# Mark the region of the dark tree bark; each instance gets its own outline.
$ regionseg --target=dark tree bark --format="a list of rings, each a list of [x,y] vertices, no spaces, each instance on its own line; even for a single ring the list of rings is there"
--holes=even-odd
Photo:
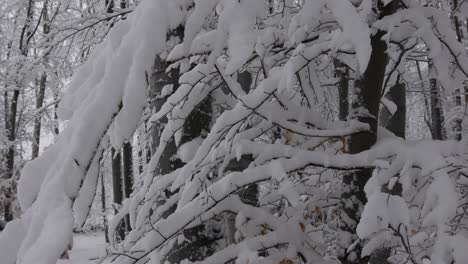
[[[184,236],[188,239],[182,243],[174,245],[172,249],[164,258],[171,263],[180,263],[183,259],[188,259],[192,261],[200,260],[204,254],[211,254],[214,250],[213,246],[214,238],[203,235],[207,228],[211,228],[209,225],[205,224],[184,231]],[[158,55],[155,59],[153,70],[150,79],[150,90],[151,106],[154,111],[159,111],[164,103],[166,98],[161,98],[160,94],[165,86],[171,85],[174,92],[179,86],[178,82],[180,74],[178,69],[173,69],[166,73],[166,69],[169,65],[164,58]],[[201,136],[203,131],[208,131],[209,125],[211,121],[211,102],[208,98],[198,106],[190,115],[184,124],[183,133],[180,144],[183,144]],[[178,168],[184,165],[179,159],[174,159],[174,155],[178,151],[173,139],[170,140],[160,158],[159,163],[155,172],[155,176],[169,173]],[[162,131],[167,123],[167,119],[164,118],[153,124],[152,131],[152,153],[155,153],[157,148],[160,143]],[[176,39],[178,43],[183,37],[184,28],[180,27],[168,34],[168,39]],[[174,212],[175,208],[170,208],[162,217],[166,217]],[[171,191],[166,191],[167,196],[172,196]]]
[[[430,76],[429,83],[430,92],[431,106],[431,124],[432,138],[435,140],[444,140],[445,138],[443,126],[444,122],[444,118],[443,111],[440,98],[440,93],[437,79],[433,77],[431,71],[434,71],[432,64],[429,64],[429,72]]]
[[[399,82],[400,76],[398,76],[395,84],[393,85],[385,96],[387,100],[393,102],[397,108],[393,114],[384,106],[379,116],[379,121],[380,125],[386,128],[397,136],[404,139],[406,132],[406,87],[403,82]],[[391,248],[382,247],[375,250],[371,255],[369,259],[369,264],[390,264],[387,260],[391,254]],[[394,195],[401,195],[401,186],[399,183],[390,190],[386,187],[381,191],[387,193]]]
[[[462,33],[458,16],[454,13],[455,11],[458,7],[458,0],[453,0],[452,5],[452,12],[451,16],[458,42],[462,43]],[[455,135],[455,139],[459,141],[462,139],[462,118],[457,117],[454,121],[455,122],[454,129]],[[455,95],[455,104],[457,107],[461,107],[462,103],[461,92],[463,89],[466,94],[467,90],[467,87],[465,86],[464,88],[460,88],[456,90]]]
[[[104,178],[104,174],[102,173],[100,173],[101,185],[101,202],[103,217],[103,221],[105,238],[105,242],[108,243],[110,242],[109,238],[107,213],[106,200],[106,194]]]
[[[156,112],[160,110],[166,99],[158,96],[166,85],[172,85],[175,92],[179,85],[178,83],[179,73],[177,69],[172,69],[168,74],[164,71],[169,65],[164,59],[157,55],[154,62],[153,71],[150,81],[150,88],[151,108]],[[175,166],[172,157],[176,154],[177,150],[174,140],[171,140],[167,145],[164,152],[161,156],[155,174],[158,175],[164,175],[174,170]],[[161,138],[161,134],[167,122],[167,118],[165,117],[153,124],[151,132],[151,138],[152,142],[151,147],[151,153],[155,153],[158,146],[159,146]],[[176,37],[183,33],[182,29]]]
[[[167,256],[168,262],[174,264],[179,263],[185,259],[192,261],[198,261],[215,252],[214,243],[219,238],[205,235],[206,233],[217,233],[220,235],[219,231],[208,222],[202,225],[188,229],[183,232],[187,240],[180,244],[176,244]],[[181,144],[188,142],[202,135],[202,131],[208,131],[211,118],[211,100],[207,99],[195,110],[188,117],[184,126],[184,134],[181,140]],[[175,160],[174,169],[184,165],[180,160]],[[172,211],[176,208],[172,208]]]
[[[352,115],[360,121],[369,125],[371,130],[352,135],[349,144],[349,153],[356,154],[369,149],[376,143],[377,137],[378,119],[380,99],[388,58],[386,53],[387,49],[387,45],[385,41],[381,39],[385,32],[381,31],[377,31],[371,38],[371,42],[372,50],[370,59],[366,70],[362,76],[355,80],[355,94],[356,100],[352,104]],[[343,203],[342,203],[344,214],[346,214],[349,221],[342,223],[341,229],[352,234],[356,234],[356,228],[359,221],[363,206],[367,201],[364,189],[365,185],[372,173],[372,169],[365,169],[353,173],[345,174],[343,177],[344,188],[342,196]],[[344,264],[363,264],[368,262],[368,258],[360,258],[362,246],[358,245],[353,251],[344,253],[339,260]],[[398,7],[398,2],[394,1],[381,9],[380,18],[392,14]],[[367,109],[367,113],[363,112]]]
[[[137,156],[138,158],[138,174],[144,173],[143,172],[143,170],[145,162],[143,157],[143,153],[145,145],[146,145],[141,138],[141,133],[140,135],[139,133],[137,142],[138,150]]]
[[[122,205],[124,195],[123,191],[122,170],[122,161],[120,152],[111,147],[112,163],[112,176],[113,194],[113,198],[115,209],[115,213],[118,213],[118,206]],[[125,227],[121,222],[117,228],[116,233],[118,242],[119,241],[123,240],[125,237]]]
[[[423,79],[420,65],[419,61],[416,61],[416,65],[417,71],[421,86],[421,91],[423,91],[424,104],[425,108],[424,120],[431,134],[431,137],[433,137],[432,127],[431,122],[431,115],[429,102],[427,92],[426,94],[427,89],[425,87],[424,83],[424,79]]]
[[[124,194],[125,198],[129,198],[132,191],[134,174],[133,171],[133,148],[130,142],[126,142],[123,146],[123,163],[124,171],[123,169],[124,175],[123,181],[124,185]]]
[[[58,109],[59,104],[58,101],[58,92],[54,92],[54,100],[56,103],[54,105],[54,133],[55,135],[59,135],[60,131],[59,130],[59,126]]]
[[[386,128],[397,136],[404,139],[406,132],[406,87],[404,83],[397,80],[396,84],[390,88],[389,92],[385,95],[386,99],[394,103],[397,107],[396,111],[392,114],[385,106],[382,110],[379,117],[381,126]]]
[[[339,80],[338,87],[338,91],[339,99],[338,103],[339,107],[339,120],[346,120],[348,116],[349,112],[349,99],[348,95],[349,91],[349,71],[346,65],[340,61],[336,59],[334,60],[336,75]]]
[[[32,153],[31,159],[32,157],[32,159],[36,158],[39,154],[40,143],[41,127],[42,124],[41,119],[42,119],[41,114],[37,114],[35,118],[33,132]],[[45,72],[41,77],[39,81],[39,85],[36,96],[36,109],[40,109],[43,105],[45,95],[45,91],[47,79]]]
[[[133,181],[134,177],[133,168],[133,150],[132,146],[130,142],[126,142],[123,146],[123,190],[124,196],[125,198],[129,198],[133,190]],[[126,232],[130,232],[132,230],[131,229],[129,217],[128,215],[125,219],[125,226]]]
[[[34,121],[33,133],[32,152],[32,159],[36,158],[39,154],[40,144],[41,129],[42,123],[41,121],[42,117],[40,113],[38,113]],[[45,96],[45,92],[47,81],[47,77],[46,73],[42,73],[39,82],[38,88],[36,94],[36,109],[39,109],[43,107],[44,100]],[[43,32],[45,36],[50,33],[50,23],[48,15],[48,8],[47,3],[45,1],[42,15],[43,17]],[[47,57],[47,53],[44,58],[45,64],[48,62]]]

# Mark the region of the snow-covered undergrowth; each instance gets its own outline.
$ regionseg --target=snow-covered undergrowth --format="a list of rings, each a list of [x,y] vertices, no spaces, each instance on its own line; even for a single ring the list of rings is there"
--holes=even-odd
[[[457,86],[468,71],[468,61],[450,29],[447,14],[430,7],[422,7],[410,0],[395,13],[380,18],[373,15],[372,0],[365,1],[357,8],[348,0],[307,0],[302,6],[291,0],[276,5],[274,14],[268,12],[267,1],[199,0],[146,0],[124,21],[115,26],[107,39],[75,76],[61,107],[62,118],[69,119],[67,128],[57,143],[24,168],[19,188],[23,216],[8,225],[0,240],[0,251],[8,263],[29,264],[52,264],[64,251],[73,226],[84,223],[96,187],[98,166],[102,152],[109,144],[118,147],[133,134],[140,121],[146,101],[146,76],[151,70],[153,54],[166,54],[166,35],[179,26],[185,26],[184,41],[167,52],[165,59],[173,63],[170,68],[180,68],[179,88],[173,90],[160,110],[152,115],[150,123],[167,117],[168,121],[161,135],[161,144],[135,186],[136,190],[125,203],[115,221],[128,213],[133,230],[122,243],[115,245],[105,262],[120,264],[163,263],[174,248],[185,241],[184,231],[200,225],[233,220],[235,234],[217,237],[215,254],[201,258],[198,263],[298,263],[334,263],[334,258],[351,250],[358,242],[363,245],[363,256],[382,246],[394,248],[393,261],[420,263],[423,257],[430,256],[434,263],[466,263],[468,248],[467,237],[464,230],[466,205],[465,142],[403,141],[383,131],[378,143],[370,150],[354,155],[344,153],[345,136],[369,130],[369,126],[352,118],[348,121],[334,121],[322,113],[337,106],[327,102],[334,94],[320,85],[333,59],[342,60],[357,76],[365,72],[372,52],[371,37],[378,30],[384,30],[390,56],[403,55],[418,43],[426,44],[446,90]],[[185,120],[207,97],[224,102],[224,112],[214,114],[212,126],[194,154],[182,151],[186,165],[166,175],[153,175],[168,142],[180,140]],[[365,189],[369,202],[364,206],[360,224],[354,223],[341,211],[343,204],[354,200],[340,201],[344,188],[339,171],[375,170]],[[259,187],[255,205],[244,202],[240,191],[255,185]],[[248,71],[254,79],[249,89],[243,90],[236,76],[240,71]],[[250,165],[235,171],[229,170],[229,163],[250,156]],[[343,223],[356,225],[360,240],[342,230]],[[452,61],[458,62],[452,73],[447,73]],[[401,195],[391,194],[397,185],[401,190]],[[206,22],[216,16],[215,26]],[[164,215],[171,208],[176,208],[172,215]]]
[[[106,254],[105,247],[105,241],[103,233],[90,233],[88,234],[74,234],[73,239],[73,245],[72,250],[68,254],[70,259],[62,259],[58,260],[56,264],[89,264],[98,263],[102,257]]]

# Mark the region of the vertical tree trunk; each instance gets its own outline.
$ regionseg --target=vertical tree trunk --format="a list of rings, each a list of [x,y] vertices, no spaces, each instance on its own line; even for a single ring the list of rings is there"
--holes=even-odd
[[[406,132],[406,87],[404,83],[398,81],[391,87],[389,91],[385,96],[387,100],[394,103],[397,107],[396,111],[392,114],[385,106],[382,110],[379,117],[381,126],[386,128],[397,136],[404,139]]]
[[[425,109],[424,120],[431,134],[431,137],[433,137],[433,134],[431,122],[431,114],[430,107],[427,94],[424,85],[424,80],[422,76],[421,69],[419,61],[416,61],[417,72],[420,80],[421,86],[421,90],[423,93],[424,103]]]
[[[143,172],[144,164],[146,164],[143,156],[143,152],[146,145],[143,140],[142,138],[142,134],[141,131],[138,135],[137,145],[138,149],[137,155],[138,159],[138,174],[144,173]]]
[[[443,112],[440,100],[440,93],[437,79],[433,75],[433,67],[431,63],[429,65],[429,77],[430,75],[429,83],[431,102],[431,124],[432,136],[434,140],[441,140],[445,139],[443,128],[444,119]]]
[[[8,138],[10,146],[9,146],[7,158],[7,178],[11,178],[13,175],[14,166],[15,158],[15,149],[16,143],[15,145],[16,135],[16,125],[17,106],[20,94],[18,89],[17,89],[13,92],[13,96],[11,100],[9,112]]]
[[[356,101],[352,102],[353,115],[361,122],[368,124],[371,130],[352,135],[349,144],[349,150],[351,154],[356,154],[369,149],[376,143],[377,137],[378,119],[380,99],[386,68],[388,62],[387,49],[387,45],[385,41],[381,39],[385,32],[379,31],[371,37],[372,53],[367,68],[363,75],[355,81],[355,93]],[[356,227],[359,222],[363,206],[367,201],[364,189],[365,185],[372,173],[372,169],[368,169],[343,175],[344,188],[342,196],[343,204],[343,210],[349,220],[343,222],[341,227],[342,231],[356,234]],[[344,253],[340,260],[344,264],[363,264],[369,261],[365,258],[360,258],[361,250],[361,246],[357,246],[353,251]],[[381,17],[392,14],[397,9],[398,5],[395,1],[385,6],[380,15]],[[369,113],[364,113],[362,109],[366,109]]]
[[[452,5],[452,13],[451,15],[452,21],[454,25],[454,30],[455,30],[458,42],[462,43],[462,34],[458,17],[454,13],[456,9],[458,6],[458,0],[453,0]],[[462,136],[462,118],[457,117],[454,121],[455,121],[454,129],[455,135],[455,139],[459,141],[461,140]],[[455,104],[457,107],[461,107],[462,103],[461,94],[462,88],[458,88],[455,93]],[[465,93],[466,91],[466,86],[465,88]]]
[[[11,176],[10,175],[11,171],[8,165],[9,161],[10,149],[9,145],[6,150],[2,150],[1,153],[2,157],[1,161],[1,165],[5,167],[5,171],[1,171],[0,177],[4,180],[8,180]],[[10,124],[9,105],[10,107],[9,100],[9,94],[6,90],[4,93],[4,122],[5,130],[7,134],[7,139],[9,139]],[[6,222],[12,220],[11,209],[10,202],[6,200],[2,209],[3,211],[3,217]],[[8,44],[7,60],[9,59],[10,55],[10,50],[12,46],[11,40]],[[10,192],[11,188],[6,188],[6,192]],[[5,193],[5,197],[9,197],[9,193]],[[13,142],[8,142],[8,144],[13,144]]]
[[[385,94],[386,99],[395,104],[397,108],[395,112],[391,114],[390,110],[385,107],[382,110],[379,115],[379,123],[397,136],[404,139],[406,134],[406,87],[404,83],[399,81],[400,77],[398,75],[396,82],[390,89],[386,95]],[[390,257],[392,249],[391,248],[383,247],[375,250],[371,255],[369,259],[369,264],[388,264],[390,263],[386,260]],[[396,185],[390,192],[399,189]],[[401,196],[401,193],[390,193],[392,194]]]
[[[9,119],[10,121],[9,114],[9,96],[8,92],[4,92],[4,115],[3,113],[5,131],[8,135],[10,129],[9,128]],[[2,170],[0,172],[0,177],[2,178],[6,178],[8,177],[7,172],[7,165],[6,167],[9,146],[8,148],[8,145],[6,149],[2,149],[0,153],[1,155],[1,160]],[[3,168],[4,168],[6,169],[4,171]],[[5,138],[8,139],[8,138],[9,137]]]
[[[338,89],[338,93],[339,99],[338,103],[339,107],[339,120],[346,120],[348,116],[349,112],[349,99],[348,95],[349,91],[349,71],[346,65],[340,61],[335,59],[334,62],[335,66],[336,74],[339,80]]]
[[[164,59],[157,55],[155,59],[153,73],[150,80],[150,87],[151,108],[156,112],[160,110],[165,101],[165,99],[158,96],[166,85],[169,85],[173,87],[173,91],[175,91],[179,85],[178,83],[179,73],[177,69],[172,69],[168,74],[164,71],[169,65]],[[176,154],[177,150],[174,140],[171,140],[167,145],[163,154],[161,155],[158,166],[155,172],[158,175],[167,174],[175,169],[172,158]],[[165,117],[153,124],[151,132],[151,153],[155,153],[158,146],[159,146],[161,138],[161,134],[167,122],[167,118]],[[182,28],[178,35],[179,37],[183,32]]]
[[[199,260],[204,253],[213,252],[212,243],[212,239],[203,235],[205,228],[210,228],[205,224],[184,231],[184,236],[188,239],[182,243],[174,245],[173,249],[164,257],[171,263],[178,263],[187,258],[192,261]],[[180,73],[178,69],[173,69],[167,73],[166,70],[169,65],[160,55],[156,56],[150,81],[150,90],[151,106],[154,111],[159,111],[166,99],[159,96],[164,87],[168,85],[172,86],[173,91],[178,90]],[[210,100],[204,100],[199,106],[187,119],[184,126],[183,133],[180,144],[188,142],[202,135],[202,131],[208,130],[211,119],[211,104]],[[160,175],[168,173],[184,165],[181,161],[173,158],[177,151],[177,148],[173,139],[167,143],[165,151],[161,156],[155,174]],[[167,122],[166,117],[153,124],[152,131],[152,152],[154,153],[160,143],[161,137],[161,133]],[[184,30],[181,26],[168,34],[168,39],[182,39]],[[172,213],[175,208],[170,208],[162,217],[166,217]],[[168,190],[167,195],[173,195]]]
[[[458,0],[453,0],[452,5],[452,13],[451,15],[458,42],[463,43],[463,33],[460,25],[460,21],[457,15],[455,15],[455,12],[459,6],[459,4]],[[464,87],[456,90],[455,101],[455,105],[460,108],[462,104],[461,91],[464,91],[465,95],[465,104],[468,103],[466,99],[468,92],[468,88],[466,81],[467,83],[466,79],[465,82]],[[461,140],[462,136],[463,125],[462,124],[462,118],[456,118],[455,121],[455,139],[457,140]],[[468,25],[467,28],[468,30]]]
[[[41,114],[37,114],[34,121],[33,135],[32,152],[32,159],[36,158],[39,154],[40,144],[41,128],[42,124],[41,119],[42,119]],[[47,81],[47,76],[45,72],[40,77],[38,89],[36,93],[36,109],[39,109],[43,107],[45,92]],[[43,34],[47,36],[50,32],[50,27],[49,23],[50,23],[48,15],[48,7],[45,1],[42,15],[43,23]],[[47,58],[47,53],[44,58],[45,65],[48,61]]]
[[[123,146],[123,190],[124,196],[125,198],[129,198],[131,193],[132,193],[133,183],[134,174],[133,173],[133,150],[132,146],[130,142],[126,142]],[[125,226],[126,232],[130,232],[132,230],[131,229],[129,217],[128,215],[125,220]]]
[[[7,161],[6,179],[11,179],[14,175],[16,144],[16,123],[17,107],[19,99],[20,94],[18,89],[13,92],[13,98],[12,96],[9,112],[9,124],[8,136],[9,146],[7,156]],[[6,189],[5,198],[4,215],[4,219],[8,222],[14,219],[13,215],[12,200],[11,202],[12,195],[15,191],[12,185]]]
[[[58,100],[58,92],[54,92],[54,100],[56,103],[54,105],[54,133],[56,136],[59,135],[60,131],[59,130],[59,126],[58,109],[59,105]]]
[[[120,151],[118,151],[111,147],[112,163],[112,176],[113,194],[113,198],[115,209],[115,213],[119,212],[117,211],[118,207],[122,204],[123,198],[123,193],[122,170],[122,163]],[[123,240],[125,236],[125,225],[119,224],[116,231],[117,236],[117,240]]]
[[[32,150],[32,154],[31,158],[33,159],[37,157],[39,154],[40,143],[41,129],[41,115],[42,114],[38,113],[34,121],[33,135]],[[41,77],[39,82],[39,86],[36,95],[36,109],[40,109],[43,105],[45,94],[45,90],[46,86],[47,78],[45,73],[43,73]]]
[[[105,242],[108,243],[110,242],[109,238],[107,213],[106,200],[106,195],[104,177],[104,175],[101,171],[100,175],[101,183],[101,201],[103,217],[103,221],[105,236]]]

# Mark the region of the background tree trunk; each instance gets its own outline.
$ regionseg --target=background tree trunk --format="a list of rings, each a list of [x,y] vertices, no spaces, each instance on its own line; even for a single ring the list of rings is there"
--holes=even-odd
[[[458,0],[453,0],[452,3],[452,12],[451,16],[458,42],[463,43],[463,36],[458,16],[454,14],[459,6]],[[459,141],[460,140],[462,139],[462,118],[458,117],[455,120],[455,125],[454,129],[455,133],[455,139]],[[455,104],[457,107],[461,107],[462,105],[461,91],[465,91],[465,95],[468,91],[468,87],[465,86],[456,90],[455,95]]]
[[[110,242],[109,238],[107,213],[106,200],[106,194],[104,178],[104,174],[101,172],[100,171],[101,187],[101,201],[103,222],[105,238],[105,242],[108,243]]]
[[[430,62],[429,67],[429,77],[430,75],[429,83],[431,103],[431,124],[432,138],[435,140],[441,140],[445,139],[445,134],[443,130],[444,118],[442,106],[441,107],[440,93],[438,85],[438,80],[432,76],[434,76],[432,71],[434,70],[432,65]]]
[[[37,113],[34,122],[33,134],[32,153],[31,157],[32,159],[36,158],[39,154],[40,145],[41,129],[42,123],[41,121],[42,117],[40,113]],[[36,109],[39,109],[43,107],[44,100],[45,96],[45,92],[47,81],[47,75],[44,71],[41,76],[39,82],[38,89],[36,93]],[[48,15],[48,9],[47,2],[45,2],[42,14],[43,26],[43,34],[47,36],[50,32],[50,24],[49,26],[50,21]],[[46,53],[44,56],[44,63],[46,67],[48,61]]]
[[[122,172],[122,163],[120,151],[118,151],[111,147],[112,163],[112,177],[113,193],[113,197],[115,213],[117,213],[119,208],[118,208],[122,203],[124,195],[123,191]],[[125,237],[125,225],[119,224],[116,231],[117,241],[122,241]]]
[[[421,90],[423,91],[424,104],[425,108],[424,115],[424,120],[430,132],[431,136],[432,137],[433,137],[433,133],[432,129],[431,120],[432,116],[431,115],[430,106],[427,93],[424,91],[427,91],[424,84],[424,77],[423,79],[419,61],[416,61],[416,67],[421,86]]]
[[[40,113],[38,113],[35,118],[34,123],[33,133],[32,152],[31,158],[33,159],[37,157],[38,157],[39,153],[40,144],[41,130],[41,120],[42,118]],[[43,73],[39,81],[39,84],[38,89],[36,95],[36,109],[40,109],[43,105],[45,94],[45,90],[46,86],[47,78],[45,73]]]
[[[133,190],[134,173],[133,172],[133,150],[132,146],[130,142],[126,142],[123,146],[123,190],[124,196],[125,198],[129,198]],[[125,229],[126,233],[131,231],[130,220],[128,214],[125,220]]]

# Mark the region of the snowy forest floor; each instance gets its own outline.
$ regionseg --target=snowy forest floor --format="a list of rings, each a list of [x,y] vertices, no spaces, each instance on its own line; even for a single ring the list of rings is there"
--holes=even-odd
[[[73,247],[70,253],[70,260],[58,260],[56,264],[85,264],[94,263],[101,256],[105,254],[105,241],[103,233],[92,233],[88,234],[75,234],[74,237]]]

